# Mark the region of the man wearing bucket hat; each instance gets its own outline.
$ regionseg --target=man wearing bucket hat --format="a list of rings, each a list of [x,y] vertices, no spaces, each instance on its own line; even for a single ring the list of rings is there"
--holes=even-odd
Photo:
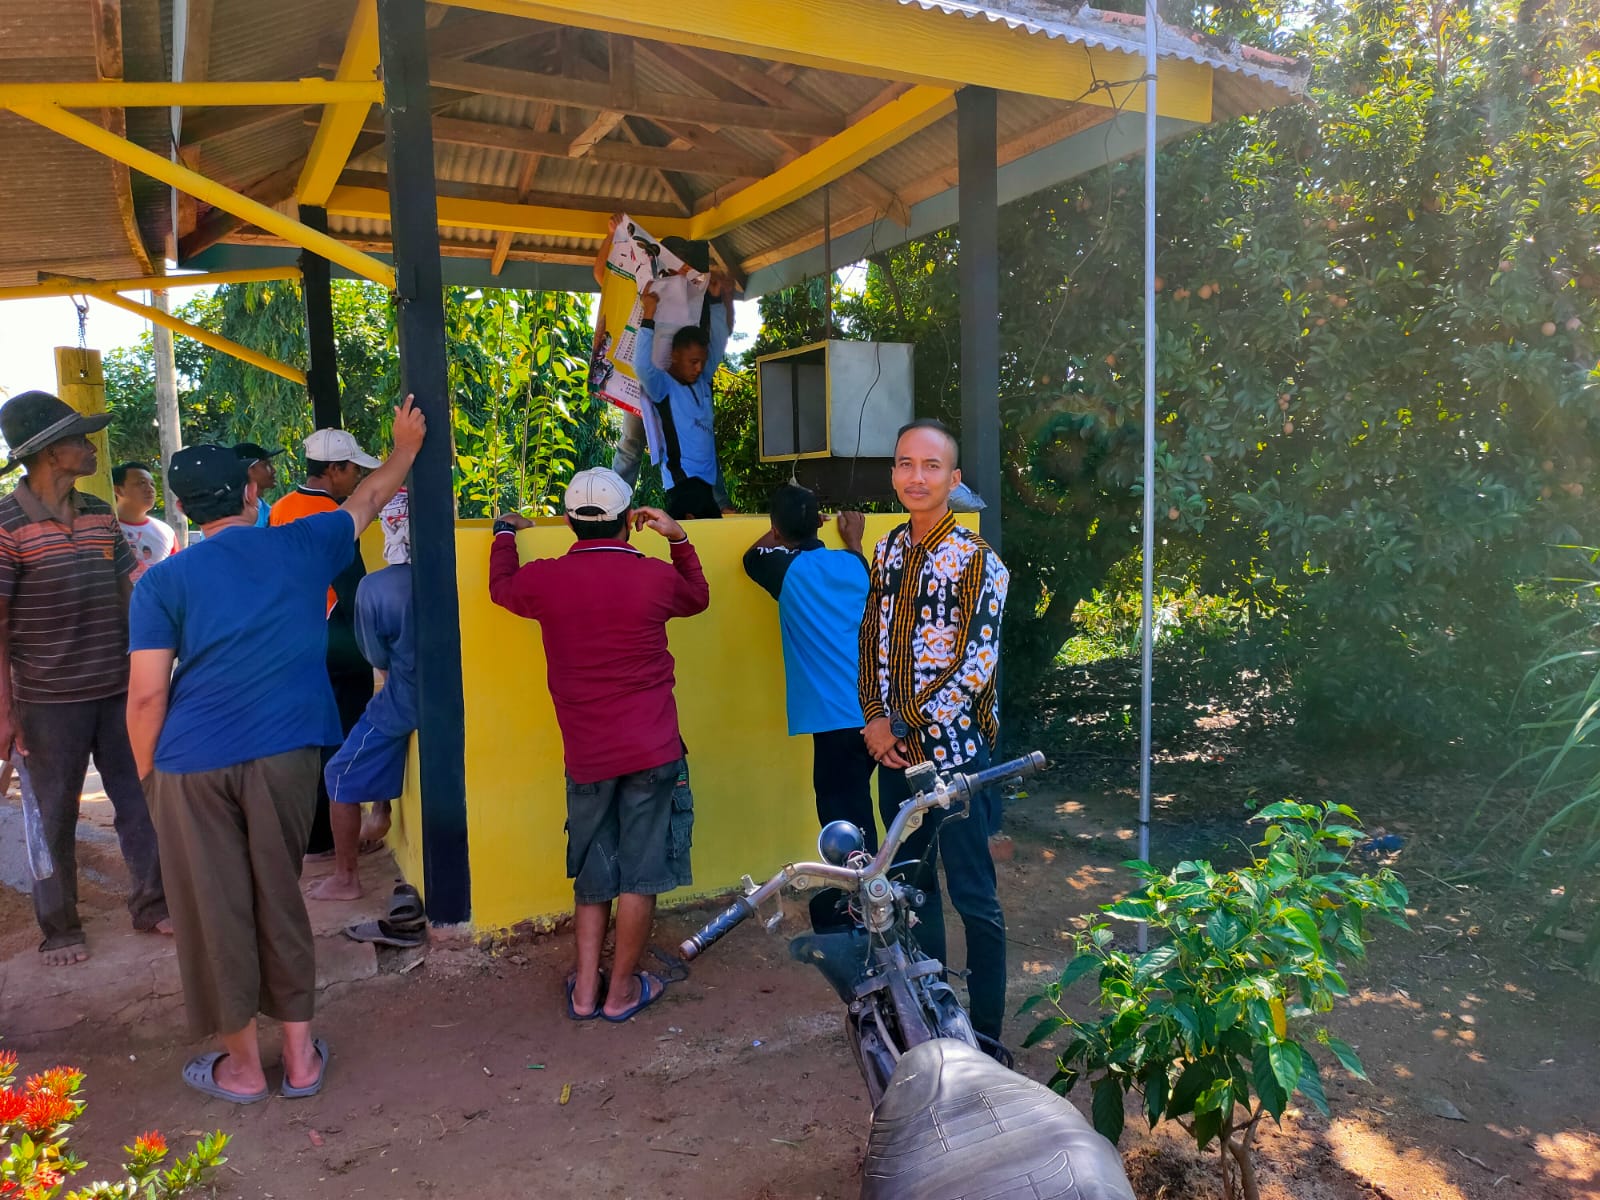
[[[385,673],[385,681],[322,773],[331,808],[335,871],[306,891],[309,899],[350,900],[360,898],[359,855],[368,844],[381,843],[390,825],[390,803],[401,794],[411,733],[418,727],[408,495],[402,488],[379,513],[386,567],[363,578],[357,591],[355,633],[361,652],[372,668]],[[373,804],[372,824],[363,823],[362,804]],[[406,944],[419,944],[421,931],[405,935]]]
[[[367,453],[352,434],[343,429],[329,428],[315,430],[303,443],[307,474],[306,481],[272,505],[271,524],[280,526],[318,512],[331,511],[353,494],[366,471],[379,467],[379,460]],[[355,628],[356,590],[367,572],[358,546],[352,544],[350,564],[333,581],[328,594],[326,663],[345,735],[351,731],[373,695],[373,675],[357,644]],[[319,774],[317,785],[317,812],[308,838],[308,852],[324,858],[333,852],[330,801]]]
[[[550,690],[563,740],[567,782],[567,874],[574,882],[577,968],[567,982],[567,1014],[575,1020],[625,1021],[660,997],[666,985],[658,976],[636,970],[653,922],[656,895],[679,884],[675,859],[687,853],[688,828],[673,825],[674,794],[685,763],[674,697],[674,664],[665,630],[669,619],[697,615],[709,606],[709,591],[696,553],[680,524],[658,508],[632,509],[630,488],[609,468],[593,468],[576,473],[564,496],[567,521],[578,540],[563,556],[520,563],[515,534],[532,523],[518,515],[503,516],[495,521],[488,590],[495,604],[540,623]],[[647,526],[670,542],[670,565],[629,547],[629,532]],[[608,984],[598,966],[614,899],[617,903],[613,969]]]
[[[0,406],[0,428],[11,454],[2,474],[22,465],[27,474],[0,503],[0,753],[22,762],[37,798],[42,830],[55,870],[33,885],[34,910],[44,938],[39,949],[51,966],[81,962],[89,955],[78,911],[75,844],[80,798],[91,753],[115,812],[115,827],[132,882],[128,903],[136,929],[170,932],[153,827],[130,748],[126,724],[128,601],[135,562],[110,505],[75,490],[75,480],[95,473],[98,455],[87,436],[106,428],[109,415],[83,416],[52,394],[30,390]]]
[[[394,453],[342,507],[282,526],[256,528],[256,495],[244,462],[229,447],[200,444],[174,453],[168,472],[169,488],[206,536],[200,544],[152,568],[135,590],[131,615],[128,721],[135,759],[147,782],[173,911],[180,973],[191,1030],[198,1036],[219,1036],[223,1048],[189,1060],[183,1082],[201,1093],[244,1104],[269,1098],[256,1029],[258,1012],[283,1023],[283,1097],[305,1097],[322,1089],[329,1049],[309,1032],[316,990],[314,940],[300,887],[301,857],[313,814],[323,749],[341,741],[339,716],[324,664],[326,586],[348,563],[351,545],[403,482],[425,437],[425,421],[409,397],[394,414]],[[251,720],[239,699],[242,678],[287,701],[271,722]]]

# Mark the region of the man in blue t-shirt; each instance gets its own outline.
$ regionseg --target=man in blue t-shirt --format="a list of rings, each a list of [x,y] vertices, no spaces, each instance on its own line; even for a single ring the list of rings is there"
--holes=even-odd
[[[877,850],[877,835],[870,785],[876,763],[868,753],[861,733],[863,722],[857,688],[859,633],[870,580],[862,549],[864,519],[860,513],[842,512],[836,522],[845,550],[828,550],[816,534],[823,520],[816,494],[794,483],[778,488],[770,505],[771,529],[744,555],[744,571],[778,601],[785,670],[789,735],[813,735],[813,782],[819,823],[845,819],[861,828],[870,849]],[[812,900],[813,925],[820,928],[833,925],[838,894],[830,889]]]
[[[411,734],[418,726],[408,494],[403,488],[383,508],[378,517],[384,540],[385,569],[364,576],[356,592],[354,631],[359,650],[372,668],[385,674],[385,680],[323,771],[334,843],[334,873],[306,890],[310,900],[352,900],[362,896],[358,857],[369,844],[381,845],[391,823],[391,802],[402,794]],[[372,804],[372,823],[363,822],[362,804]]]
[[[341,507],[281,526],[256,527],[258,495],[244,462],[228,447],[201,444],[173,454],[167,485],[206,537],[199,545],[152,567],[136,589],[130,614],[129,736],[156,827],[190,1025],[196,1036],[219,1035],[223,1049],[193,1057],[183,1068],[184,1083],[208,1095],[241,1104],[268,1098],[256,1030],[258,1011],[283,1023],[283,1097],[294,1098],[320,1092],[328,1060],[328,1046],[309,1032],[316,988],[313,937],[299,885],[301,859],[312,819],[322,748],[341,742],[341,724],[325,664],[327,588],[349,564],[352,543],[400,487],[423,441],[426,423],[409,396],[394,415],[394,452]],[[279,698],[272,720],[261,721],[239,700],[246,680],[252,691]]]

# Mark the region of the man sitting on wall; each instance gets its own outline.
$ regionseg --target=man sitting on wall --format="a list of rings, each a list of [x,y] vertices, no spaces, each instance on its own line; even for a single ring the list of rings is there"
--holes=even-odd
[[[723,359],[732,324],[732,287],[724,276],[713,274],[708,295],[721,301],[712,308],[709,336],[699,325],[685,325],[673,335],[670,361],[666,371],[654,366],[655,315],[660,300],[651,284],[641,292],[642,319],[636,343],[634,368],[644,393],[653,404],[660,421],[664,458],[661,468],[667,513],[675,519],[720,518],[723,512],[715,496],[719,470],[713,423],[712,379]]]
[[[316,988],[313,936],[299,882],[324,749],[341,741],[340,719],[324,661],[326,588],[348,564],[351,545],[403,482],[423,442],[426,422],[409,397],[394,415],[394,453],[343,506],[282,526],[257,528],[255,486],[247,480],[248,464],[227,447],[203,444],[174,453],[167,479],[187,515],[204,529],[204,541],[154,568],[133,592],[128,729],[140,777],[146,779],[177,941],[178,959],[191,1030],[198,1036],[218,1035],[224,1048],[194,1057],[183,1069],[184,1083],[205,1094],[242,1104],[269,1098],[255,1025],[258,1012],[283,1022],[284,1097],[314,1096],[324,1083],[329,1051],[310,1031]],[[270,721],[240,720],[239,681],[247,677],[266,694],[291,698]]]
[[[567,778],[567,876],[574,880],[577,967],[566,983],[568,1016],[575,1020],[626,1021],[661,996],[666,983],[636,968],[653,924],[656,896],[675,887],[678,877],[673,860],[686,846],[671,846],[673,795],[684,763],[674,696],[674,660],[668,648],[667,620],[699,614],[709,605],[709,591],[696,553],[679,523],[659,509],[631,509],[631,491],[613,471],[594,467],[576,474],[564,496],[568,523],[578,540],[563,556],[520,564],[515,534],[532,523],[517,514],[497,518],[489,574],[489,593],[495,604],[540,623],[551,695],[562,734]],[[670,542],[671,566],[629,547],[629,530],[648,527]],[[613,900],[617,901],[613,969],[607,982],[599,967]]]
[[[869,850],[876,852],[878,841],[871,791],[872,776],[877,765],[861,737],[863,722],[858,692],[859,634],[869,586],[869,571],[861,548],[865,522],[861,513],[842,512],[836,520],[845,550],[828,550],[816,534],[823,520],[816,494],[798,484],[785,484],[775,492],[770,506],[771,527],[746,554],[742,563],[748,576],[778,600],[786,682],[788,729],[791,736],[810,734],[813,740],[813,786],[819,823],[847,820],[862,830]],[[836,913],[840,892],[828,888],[811,899],[812,926],[819,931],[844,925]]]

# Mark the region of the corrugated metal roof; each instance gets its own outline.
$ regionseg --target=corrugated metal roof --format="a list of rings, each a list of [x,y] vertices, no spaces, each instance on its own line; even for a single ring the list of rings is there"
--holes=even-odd
[[[132,247],[114,200],[130,188],[105,161],[54,136],[0,115],[8,156],[44,167],[58,189],[51,212],[19,208],[24,182],[0,180],[0,273],[10,258],[32,270],[70,249],[79,260],[116,265],[78,273],[129,275]],[[887,80],[640,41],[634,59],[641,89],[754,105],[789,96],[846,120],[897,87]],[[213,80],[288,79],[321,74],[342,41],[357,0],[215,0],[206,77]],[[950,115],[879,154],[830,190],[834,230],[859,224],[880,209],[900,213],[955,186],[955,121]],[[727,175],[675,171],[669,182],[657,168],[547,154],[541,158],[528,190],[586,201],[664,211],[709,207],[744,186]],[[89,0],[0,0],[0,78],[55,79],[94,78]],[[1137,56],[1143,53],[1143,18],[1068,5],[1067,0],[857,0],[936,13],[940,19],[999,23],[1026,34]],[[1160,53],[1213,70],[1213,116],[1221,119],[1292,100],[1305,91],[1305,66],[1269,53],[1163,26]],[[1030,187],[1048,186],[1097,159],[1082,139],[1070,156],[1046,153],[1093,124],[1103,114],[1084,105],[1001,92],[997,120],[1002,164],[1021,157]],[[269,204],[283,200],[312,140],[316,110],[302,109],[203,142],[198,159],[205,174],[240,189],[275,182]],[[788,160],[818,140],[756,129],[636,118],[607,135],[611,147],[633,139],[655,147],[682,136],[703,150],[774,164]],[[603,34],[570,30],[559,40],[529,41],[553,28],[532,21],[506,27],[528,33],[469,55],[482,63],[603,80],[607,52]],[[521,151],[440,142],[436,148],[436,177],[455,194],[515,195],[529,158]],[[742,260],[771,261],[821,238],[822,197],[815,191],[728,234],[727,242]],[[168,78],[161,41],[170,42],[171,0],[131,6],[129,78]],[[435,112],[459,120],[530,129],[540,105],[528,99],[436,93]],[[167,189],[136,179],[131,186],[147,245],[165,236]],[[592,242],[516,236],[512,252],[573,260],[592,252]],[[447,253],[486,254],[498,239],[492,231],[443,230]],[[347,169],[373,177],[387,171],[381,140],[364,134]],[[334,219],[335,232],[371,247],[388,241],[386,222]],[[132,114],[134,139],[164,151],[161,109]],[[593,118],[591,110],[558,109],[555,128],[573,136]],[[442,38],[482,14],[449,9],[434,35]],[[1126,130],[1121,121],[1098,132],[1125,153]],[[239,240],[261,241],[260,231],[240,230]]]
[[[1005,0],[1005,4],[978,5],[952,0],[888,0],[898,5],[964,18],[1005,24],[1009,28],[1032,34],[1139,56],[1144,55],[1144,16],[1102,11],[1086,6],[1073,8],[1050,0]],[[1251,98],[1250,107],[1217,114],[1230,117],[1302,95],[1309,76],[1309,65],[1231,40],[1219,41],[1173,25],[1163,24],[1158,32],[1158,54],[1163,58],[1176,58],[1242,76],[1264,86],[1266,95],[1256,96],[1251,90],[1236,89],[1234,95]]]
[[[147,220],[142,230],[136,220],[133,183],[127,169],[55,133],[8,113],[0,113],[0,150],[14,169],[0,173],[0,284],[33,284],[41,271],[101,278],[141,274],[149,266],[146,239],[157,247],[167,221],[154,210],[166,192],[140,184],[139,193]],[[160,43],[137,13],[130,14],[131,45],[107,45],[107,62],[97,58],[95,7],[89,0],[67,0],[30,4],[9,0],[0,6],[0,81],[95,80],[119,58],[126,77],[137,79],[160,67]],[[159,127],[136,116],[129,130],[120,111],[110,114],[109,128],[153,149],[159,146]]]

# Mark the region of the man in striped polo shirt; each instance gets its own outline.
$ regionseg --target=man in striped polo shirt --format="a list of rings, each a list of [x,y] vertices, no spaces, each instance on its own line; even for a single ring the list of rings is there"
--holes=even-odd
[[[75,839],[81,793],[91,752],[115,813],[115,827],[132,882],[128,903],[135,928],[170,934],[154,830],[126,731],[128,604],[135,561],[108,503],[75,490],[75,480],[95,473],[98,455],[87,437],[110,423],[109,415],[82,416],[51,394],[31,390],[0,406],[0,430],[12,454],[1,475],[21,464],[28,473],[0,502],[0,752],[23,762],[39,803],[44,836],[54,863],[54,873],[34,883],[33,900],[43,939],[40,948],[47,964],[68,965],[89,957],[77,906]]]

